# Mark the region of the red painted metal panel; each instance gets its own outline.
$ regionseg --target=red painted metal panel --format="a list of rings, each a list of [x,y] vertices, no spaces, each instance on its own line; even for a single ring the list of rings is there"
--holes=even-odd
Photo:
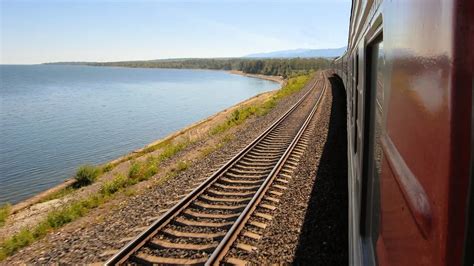
[[[457,265],[461,263],[467,184],[468,178],[470,131],[469,117],[471,105],[472,59],[472,32],[461,28],[467,24],[472,28],[472,19],[465,15],[474,16],[472,12],[472,1],[452,1],[448,0],[418,1],[395,0],[384,2],[384,39],[387,63],[391,66],[390,97],[388,108],[386,131],[386,139],[394,143],[384,144],[386,159],[382,172],[381,189],[381,233],[377,248],[381,258],[392,265]],[[416,200],[421,194],[423,201]],[[398,151],[400,158],[395,158]],[[390,149],[397,151],[391,153]]]

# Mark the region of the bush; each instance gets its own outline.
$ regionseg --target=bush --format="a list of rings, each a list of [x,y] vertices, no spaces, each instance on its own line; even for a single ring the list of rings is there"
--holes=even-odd
[[[100,174],[100,172],[101,172],[99,168],[93,166],[85,165],[86,166],[81,166],[76,173],[76,183],[74,184],[76,188],[86,186],[92,184],[97,178]]]
[[[104,183],[101,188],[100,192],[104,195],[111,195],[115,193],[121,189],[133,184],[130,179],[120,174],[119,174],[112,180]]]
[[[149,179],[151,177],[157,173],[158,171],[158,167],[159,161],[160,160],[155,157],[152,156],[148,157],[146,161],[140,161],[132,162],[132,164],[130,168],[129,167],[128,177],[137,181],[137,182]]]
[[[143,162],[131,162],[131,165],[128,172],[128,177],[132,179],[141,179],[141,177],[143,174],[144,165]]]
[[[85,211],[84,207],[79,203],[81,202],[78,202],[74,203],[70,206],[66,208],[59,210],[54,211],[48,214],[47,218],[47,222],[50,227],[53,228],[58,228],[70,222],[83,215]]]
[[[114,165],[110,164],[106,164],[106,165],[102,167],[102,172],[105,173],[109,172],[113,169]]]

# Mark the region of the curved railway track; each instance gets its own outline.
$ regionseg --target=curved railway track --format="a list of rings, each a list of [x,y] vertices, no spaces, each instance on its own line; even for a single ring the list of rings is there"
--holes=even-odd
[[[259,222],[258,219],[270,219],[270,214],[291,178],[291,174],[303,152],[312,129],[308,127],[316,111],[325,89],[317,90],[323,80],[315,77],[309,83],[310,88],[300,100],[266,130],[195,189],[182,199],[145,230],[107,261],[105,265],[128,264],[198,264],[215,265],[221,262],[238,263],[246,262],[232,257],[225,257],[231,247],[236,247],[249,252],[253,247],[244,240],[235,241],[239,239],[258,239],[260,235],[256,231],[265,227],[265,223]],[[256,227],[255,231],[248,227]]]

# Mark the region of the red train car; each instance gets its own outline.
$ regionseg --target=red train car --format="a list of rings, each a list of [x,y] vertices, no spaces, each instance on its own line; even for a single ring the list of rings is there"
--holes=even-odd
[[[349,241],[351,265],[474,265],[474,217],[473,143],[474,121],[473,100],[474,82],[473,78],[474,52],[474,0],[353,0],[349,33],[348,48],[345,54],[334,62],[337,74],[341,77],[347,91],[349,182]]]

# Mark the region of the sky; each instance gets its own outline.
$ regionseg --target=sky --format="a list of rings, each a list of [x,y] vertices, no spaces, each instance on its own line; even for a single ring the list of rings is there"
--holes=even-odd
[[[171,58],[238,57],[254,53],[303,48],[338,48],[346,45],[349,23],[351,0],[191,0],[185,1],[173,0],[138,0],[134,1],[102,0],[0,0],[0,64],[31,64],[64,61],[98,61],[145,60]]]

